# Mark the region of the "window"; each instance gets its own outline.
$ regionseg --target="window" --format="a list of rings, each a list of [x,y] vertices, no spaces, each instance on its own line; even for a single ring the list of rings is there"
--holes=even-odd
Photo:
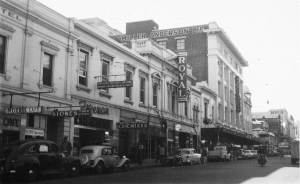
[[[185,48],[185,40],[183,39],[178,39],[177,42],[177,50],[184,50]]]
[[[28,114],[28,122],[27,127],[34,127],[34,114]]]
[[[198,122],[198,121],[199,117],[198,119],[199,107],[195,105],[194,104],[193,111],[193,118],[194,122]]]
[[[125,96],[128,100],[131,100],[132,96],[132,87],[126,87]],[[126,71],[126,80],[132,80],[132,72],[128,71]]]
[[[218,106],[218,115],[219,115],[218,119],[222,121],[223,119],[223,111],[222,106],[220,103]]]
[[[88,52],[81,49],[79,53],[79,84],[85,86],[87,86],[87,82],[88,66],[88,57],[89,53]]]
[[[42,60],[43,64],[43,85],[52,86],[52,80],[53,64],[53,55],[49,54],[45,52],[43,55],[43,62]]]
[[[0,73],[4,74],[5,72],[5,61],[6,45],[6,37],[5,37],[1,35],[0,36]]]
[[[102,64],[102,81],[109,81],[110,67],[109,68],[110,63],[114,62],[113,61],[113,57],[110,56],[104,53],[100,53],[101,60]],[[109,90],[107,87],[106,89],[103,89],[101,90],[107,93],[109,92]]]
[[[218,73],[221,78],[223,75],[223,70],[222,61],[219,60],[218,63]]]
[[[176,111],[176,92],[174,89],[172,92],[172,100],[170,101],[172,101],[171,105],[172,109],[172,113],[175,113]]]
[[[204,119],[207,119],[208,117],[208,103],[210,103],[206,100],[205,99],[204,106]]]
[[[42,153],[48,153],[49,149],[48,145],[44,144],[40,144],[42,145],[39,145],[39,152]]]
[[[146,81],[144,77],[141,77],[140,80],[140,103],[146,104],[145,103],[145,81]]]
[[[188,102],[185,102],[184,105],[184,114],[187,118],[188,114]]]
[[[156,107],[157,107],[158,103],[157,105],[158,97],[158,84],[154,83],[153,86],[153,106]]]
[[[166,48],[167,44],[167,42],[165,41],[159,41],[158,44],[164,48]]]
[[[223,95],[222,94],[223,90],[222,92],[222,86],[220,81],[218,81],[218,95],[221,99]]]

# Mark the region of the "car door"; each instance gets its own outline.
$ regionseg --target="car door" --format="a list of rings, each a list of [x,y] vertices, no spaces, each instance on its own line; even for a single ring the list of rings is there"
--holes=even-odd
[[[108,147],[106,147],[102,149],[102,156],[105,166],[105,167],[109,167],[109,168],[113,167],[114,163],[113,165],[112,153],[112,149]]]
[[[51,161],[49,154],[49,145],[46,143],[45,143],[42,142],[37,144],[38,152],[38,158],[40,163],[40,167],[41,171],[47,171],[52,169],[53,167],[53,163]]]

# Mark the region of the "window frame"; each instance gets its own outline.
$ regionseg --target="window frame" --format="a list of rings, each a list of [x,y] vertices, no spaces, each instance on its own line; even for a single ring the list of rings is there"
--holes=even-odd
[[[125,87],[125,99],[131,101],[132,99],[132,87]],[[125,70],[125,80],[132,80],[133,76],[133,72],[129,70]],[[131,74],[129,76],[129,78],[127,74]],[[128,92],[129,94],[126,93]]]
[[[53,87],[53,73],[54,57],[56,57],[52,54],[46,51],[43,52],[42,67],[42,83],[44,86]],[[45,81],[44,79],[45,75],[45,66],[44,68],[45,61],[45,57],[46,55],[49,56],[50,68],[50,79],[48,79],[48,81]],[[51,83],[47,84],[47,82],[49,81]]]
[[[146,78],[141,76],[140,79],[140,96],[139,101],[141,104],[145,104],[146,94]],[[142,81],[144,81],[143,86],[142,85]],[[143,96],[142,94],[143,92]]]
[[[2,61],[0,56],[0,67],[2,64],[3,71],[0,70],[0,74],[4,75],[6,74],[7,56],[8,41],[8,37],[4,35],[0,34],[0,37],[3,38],[3,45],[4,45],[2,50],[3,54]],[[0,52],[1,54],[1,50]]]
[[[185,39],[177,39],[176,42],[176,49],[179,50],[185,50]]]
[[[152,86],[152,103],[153,107],[159,108],[158,107],[158,93],[159,83],[158,85],[155,81]]]
[[[90,55],[89,51],[86,50],[82,48],[79,48],[78,61],[79,66],[78,71],[78,85],[87,87],[88,85],[88,77],[89,73],[88,75],[89,59]],[[82,53],[87,54],[85,55],[87,56],[85,60],[86,64],[85,62],[86,67],[85,68],[81,67],[81,58],[80,54]],[[86,84],[84,84],[80,83],[80,77],[84,77],[83,78],[85,77],[85,80]],[[86,72],[86,76],[82,75],[81,74],[81,69],[84,72]]]

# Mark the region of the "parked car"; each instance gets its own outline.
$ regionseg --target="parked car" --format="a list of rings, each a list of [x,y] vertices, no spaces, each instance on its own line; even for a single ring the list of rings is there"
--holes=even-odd
[[[80,170],[80,158],[71,156],[66,156],[60,153],[57,144],[51,141],[45,140],[26,140],[24,141],[19,141],[9,145],[4,148],[4,155],[5,159],[3,175],[2,177],[5,179],[12,177],[16,177],[27,181],[32,181],[36,180],[38,176],[51,173],[63,173],[72,176],[79,174]]]
[[[251,150],[243,150],[242,155],[244,159],[249,159],[253,158],[253,154],[252,154]]]
[[[299,139],[295,139],[297,140],[293,140],[291,143],[291,164],[298,164],[299,166]]]
[[[258,156],[258,154],[257,150],[250,150],[251,152],[251,158],[257,158]]]
[[[216,146],[215,145],[214,150],[210,150],[208,153],[208,160],[218,160],[227,161],[231,160],[231,155],[232,154],[228,153],[227,148],[228,147],[224,146],[218,145],[220,146]]]
[[[177,155],[178,161],[179,159],[182,163],[183,164],[189,164],[191,165],[196,164],[200,164],[201,162],[201,154],[197,153],[196,153],[194,148],[181,148],[183,149],[178,149],[178,153]]]
[[[129,169],[130,165],[130,160],[125,156],[119,156],[113,152],[113,150],[111,146],[96,145],[91,145],[89,146],[84,146],[84,147],[80,149],[80,156],[82,167],[86,169],[92,169],[97,173],[99,174],[104,172],[105,170],[119,168],[125,171]]]

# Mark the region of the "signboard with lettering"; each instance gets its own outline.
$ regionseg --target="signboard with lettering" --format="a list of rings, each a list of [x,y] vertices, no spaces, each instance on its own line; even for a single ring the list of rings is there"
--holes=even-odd
[[[86,106],[86,110],[92,112],[90,113],[103,114],[109,114],[109,108],[105,107],[98,106],[94,106],[90,104],[87,104]]]
[[[19,114],[34,113],[41,113],[43,109],[43,107],[39,106],[35,106],[37,107],[17,107],[9,108],[5,109],[5,113],[8,114]]]
[[[123,81],[106,81],[98,82],[97,84],[97,88],[99,89],[114,88],[130,87],[134,86],[133,85],[133,81],[131,80],[127,80]]]
[[[179,92],[178,99],[179,102],[183,102],[187,101],[187,90],[186,86],[187,76],[187,71],[186,67],[187,63],[187,53],[185,52],[181,52],[183,53],[178,53],[178,61],[179,79],[179,83],[178,88]]]
[[[154,38],[169,37],[182,36],[190,34],[200,33],[204,32],[204,30],[208,29],[208,25],[207,24],[205,25],[201,25],[186,27],[177,28],[161,30],[155,30],[150,33],[151,34],[144,33],[140,33],[124,35],[117,35],[112,37],[122,42],[126,42],[132,40],[148,38],[151,38],[156,39]]]
[[[144,128],[148,128],[149,124],[148,126],[148,123],[140,120],[137,120],[133,122],[122,122],[124,121],[119,122],[115,125],[117,125],[117,128],[122,129],[137,129]]]
[[[32,129],[26,128],[25,133],[25,135],[27,135],[35,137],[39,136],[40,137],[44,137],[45,133],[44,134],[44,130],[38,129]]]
[[[82,116],[90,116],[91,114],[92,113],[88,110],[74,110],[60,111],[57,109],[56,108],[53,112],[53,116],[60,117],[67,117]]]

